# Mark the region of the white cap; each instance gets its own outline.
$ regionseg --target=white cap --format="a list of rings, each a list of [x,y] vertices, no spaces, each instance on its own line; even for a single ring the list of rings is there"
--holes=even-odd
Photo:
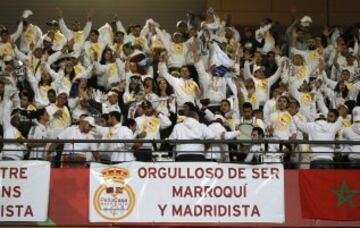
[[[64,89],[63,89],[59,91],[57,95],[58,96],[61,94],[67,94],[65,95],[69,96],[69,91],[68,91]]]
[[[31,10],[27,9],[23,11],[22,17],[26,19],[27,18],[32,15],[33,15],[33,12]]]
[[[114,95],[118,95],[118,93],[112,90],[108,92],[107,95],[108,97]]]
[[[262,67],[257,65],[255,65],[253,69],[253,73],[254,73],[259,70],[263,68]]]
[[[301,24],[303,27],[307,27],[310,26],[311,22],[312,24],[312,19],[308,16],[303,16],[301,20],[300,19]]]
[[[352,113],[353,121],[360,121],[360,107],[358,106],[357,106],[353,109]]]
[[[90,126],[95,127],[96,127],[95,123],[95,119],[93,117],[87,116],[89,117],[86,117],[82,120],[88,122]]]

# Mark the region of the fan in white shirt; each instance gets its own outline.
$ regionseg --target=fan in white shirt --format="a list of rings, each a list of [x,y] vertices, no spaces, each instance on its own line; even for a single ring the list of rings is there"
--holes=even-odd
[[[352,112],[353,116],[353,124],[349,127],[344,130],[343,129],[342,135],[344,139],[344,140],[355,141],[359,141],[360,139],[360,107],[355,107]],[[360,146],[358,145],[348,145],[347,148],[349,155],[348,155],[350,162],[349,168],[354,169],[359,169],[360,167]]]
[[[99,62],[101,59],[102,55],[101,55],[106,46],[107,42],[102,39],[98,30],[93,29],[90,33],[89,38],[84,44],[84,53],[83,58],[84,56],[84,63],[83,61],[84,66],[88,66],[91,64],[92,60],[97,61]]]
[[[29,19],[23,20],[23,25],[24,25],[20,40],[20,50],[25,53],[29,53],[41,39],[42,35],[42,31],[41,30],[38,26],[32,24],[27,20]]]
[[[215,115],[214,117],[214,121],[209,125],[208,126],[209,130],[213,132],[214,136],[214,139],[219,140],[226,139],[224,140],[232,139],[236,138],[240,133],[239,131],[226,131],[226,130],[223,124],[227,121],[226,120],[223,116],[219,115]],[[229,161],[229,148],[227,144],[211,144],[209,148],[206,153],[206,158],[210,160],[222,161],[223,162]]]
[[[145,139],[147,140],[156,139],[160,139],[160,130],[166,129],[167,128],[171,126],[171,120],[165,115],[161,113],[156,112],[153,108],[151,102],[147,101],[144,101],[141,106],[144,113],[143,115],[139,116],[135,119],[137,126],[136,134],[137,132],[137,138]],[[153,149],[151,144],[147,143],[145,144],[144,144],[140,147],[137,149]]]
[[[126,31],[121,22],[118,18],[119,17],[115,14],[112,21],[110,23],[107,23],[98,29],[99,35],[100,35],[100,39],[106,44],[104,45],[109,45],[109,46],[113,45],[114,38],[114,34],[116,31],[120,31],[125,35],[127,34]]]
[[[202,93],[202,92],[197,84],[191,77],[189,69],[185,66],[182,67],[180,71],[181,78],[177,78],[170,74],[169,74],[165,63],[166,59],[166,55],[162,54],[160,57],[160,60],[158,68],[160,76],[164,77],[167,81],[174,89],[176,96],[177,103],[179,107],[179,109],[182,109],[183,104],[187,102],[190,102],[194,104],[196,103],[195,101],[201,97]]]
[[[4,95],[3,113],[2,120],[2,124],[4,132],[3,139],[25,139],[21,133],[18,129],[20,125],[20,115],[17,110],[13,110],[14,105],[12,100],[16,93],[9,88],[9,85],[6,85]],[[24,154],[26,150],[26,146],[21,143],[5,143],[3,149],[2,153],[0,155],[0,159],[7,160],[21,160],[24,158]]]
[[[122,80],[125,80],[125,65],[123,61],[119,58],[113,52],[110,48],[105,48],[102,53],[102,56],[100,62],[95,62],[95,67],[97,74],[97,82],[98,86],[102,86],[103,87],[107,90],[114,86]]]
[[[47,23],[48,27],[49,25],[49,30],[42,38],[39,42],[41,42],[45,40],[50,42],[51,44],[51,49],[54,51],[58,51],[62,50],[65,45],[67,44],[67,40],[65,36],[61,33],[59,29],[59,25],[57,21],[55,20],[53,20]],[[36,45],[39,46],[39,44]]]
[[[203,124],[198,121],[199,117],[196,112],[190,111],[187,115],[183,122],[176,124],[171,134],[168,139],[173,140],[188,140],[195,139],[199,140],[210,139],[216,138],[214,134],[207,126]],[[182,144],[176,144],[175,148],[176,156],[177,161],[195,160],[204,161],[205,159],[205,148],[204,144],[186,144],[180,143]]]
[[[98,161],[99,159],[98,147],[96,143],[64,143],[64,149],[62,155],[62,161],[64,161],[64,158],[70,156],[70,160],[68,160],[72,162],[77,161]],[[92,129],[96,127],[95,122],[93,117],[86,117],[80,121],[78,126],[71,126],[67,128],[63,131],[57,136],[58,139],[71,140],[91,140],[95,139]],[[55,150],[59,144],[57,143],[52,143],[49,147],[48,151],[48,155]],[[73,161],[72,155],[77,156]],[[80,160],[76,159],[78,158],[83,158]]]
[[[76,72],[76,68],[73,63],[72,61],[64,61],[61,65],[60,70],[56,71],[51,68],[51,65],[62,57],[63,53],[61,52],[56,52],[50,56],[49,57],[47,62],[45,66],[45,68],[53,79],[54,83],[56,83],[55,87],[57,90],[57,92],[64,91],[66,91],[66,93],[70,93],[71,86],[74,80],[81,78],[89,78],[92,74],[93,65],[92,64],[87,67],[87,69],[80,73]]]
[[[292,38],[291,49],[290,48],[291,53],[295,55],[299,55],[303,57],[305,61],[306,64],[313,65],[317,65],[322,53],[321,52],[319,49],[317,49],[316,41],[314,37],[310,37],[307,41],[307,44],[308,50],[303,51],[301,50],[296,49],[295,47],[298,34],[297,34],[296,30],[293,30],[292,34]]]
[[[297,127],[303,132],[309,135],[309,140],[335,140],[336,133],[341,129],[342,125],[342,117],[339,117],[335,123],[331,123],[326,120],[325,115],[320,113],[317,117],[314,122],[304,122],[300,120],[297,116],[294,117],[294,121]],[[311,159],[310,168],[331,168],[333,167],[332,163],[334,155],[334,149],[332,144],[327,145],[311,145]],[[327,164],[320,164],[324,162]]]
[[[277,102],[277,106],[278,110],[270,115],[270,122],[266,123],[268,127],[267,129],[269,133],[273,135],[274,137],[285,140],[288,140],[294,137],[296,132],[296,128],[294,124],[293,119],[291,115],[287,110],[289,102],[289,101],[288,97],[284,96],[282,96],[278,98]]]
[[[81,53],[83,46],[84,43],[88,37],[90,33],[92,25],[91,17],[91,13],[89,12],[87,16],[87,21],[85,26],[82,31],[80,25],[80,23],[76,21],[73,23],[73,27],[71,31],[68,27],[67,27],[63,18],[63,13],[61,9],[57,7],[57,12],[59,19],[59,26],[60,30],[64,35],[68,41],[73,40],[73,46],[72,48],[76,57],[79,57]]]
[[[114,111],[109,113],[109,120],[111,125],[105,133],[101,139],[115,139],[126,140],[126,139],[130,140],[135,139],[134,133],[136,129],[136,122],[132,119],[127,120],[127,126],[122,126],[120,121],[121,119],[121,113]],[[109,155],[111,162],[135,161],[134,153],[130,151],[133,146],[133,143],[101,143],[100,146],[100,151],[107,150],[102,154]]]
[[[194,60],[195,67],[198,73],[199,77],[199,81],[200,85],[203,90],[203,99],[209,99],[210,103],[209,106],[217,105],[223,100],[227,98],[226,94],[227,90],[227,86],[232,89],[236,90],[235,86],[232,81],[231,77],[220,76],[214,75],[213,71],[211,72],[206,71],[205,67],[199,55],[198,56],[198,51],[194,42],[191,48]],[[210,68],[213,69],[218,66],[214,63]],[[234,95],[238,94],[233,90]],[[215,55],[214,53],[212,57]],[[216,51],[211,51],[214,52]]]
[[[7,59],[12,60],[15,56],[15,54],[14,49],[16,40],[20,37],[23,30],[23,24],[22,20],[21,20],[15,33],[11,34],[10,35],[8,29],[4,28],[1,30],[0,39],[0,56],[3,56],[3,59],[9,58]]]
[[[71,117],[70,112],[66,105],[67,103],[67,93],[63,92],[60,92],[57,96],[57,102],[46,107],[48,113],[50,117],[49,125],[51,130],[51,134],[52,138],[56,138],[63,130],[70,126],[71,122]]]
[[[190,39],[184,43],[182,35],[180,32],[175,32],[172,36],[172,38],[167,32],[163,30],[163,31],[156,27],[156,32],[168,53],[169,53],[169,58],[167,62],[169,66],[169,68],[180,68],[185,65],[189,63],[189,61],[186,57],[189,50],[189,46],[193,41],[193,39]]]
[[[121,110],[119,105],[118,100],[119,95],[117,91],[111,90],[107,93],[107,100],[104,102],[99,102],[94,99],[89,100],[89,105],[96,109],[101,113],[103,114],[107,114],[113,111],[117,111],[117,112],[121,113]]]
[[[261,43],[264,39],[264,44],[262,48],[259,48],[259,51],[264,55],[265,53],[265,56],[268,52],[273,50],[275,46],[275,40],[270,31],[271,27],[272,27],[272,23],[271,19],[267,18],[261,22],[261,27],[257,30],[255,32],[255,37],[257,41],[257,42]]]
[[[251,74],[250,68],[249,57],[250,56],[246,55],[246,60],[244,66],[244,75],[245,79],[251,78],[254,81],[256,89],[256,96],[259,101],[260,105],[262,105],[269,99],[270,91],[271,86],[279,79],[283,70],[284,66],[283,61],[281,61],[281,65],[273,75],[267,78],[266,77],[263,68],[259,66],[255,66],[253,70],[254,74]]]
[[[28,137],[30,139],[50,139],[51,137],[50,130],[47,124],[49,120],[49,115],[46,110],[45,108],[36,111],[36,119],[35,124],[30,130]],[[30,151],[29,159],[34,159],[45,160],[46,158],[46,151],[48,144],[46,143],[29,143],[27,147],[31,150]]]

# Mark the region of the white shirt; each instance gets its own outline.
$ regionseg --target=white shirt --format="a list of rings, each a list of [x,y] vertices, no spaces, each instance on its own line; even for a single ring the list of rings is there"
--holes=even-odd
[[[35,123],[36,125],[31,128],[29,132],[28,138],[31,139],[51,139],[51,134],[50,130],[47,126],[42,124],[37,121]],[[45,159],[46,157],[46,150],[48,145],[46,144],[43,146],[37,147],[32,149],[30,152],[30,157],[28,158],[35,159]]]
[[[222,100],[226,99],[227,83],[226,78],[224,77],[216,77],[207,72],[206,71],[202,61],[198,61],[200,62],[195,63],[195,66],[199,76],[199,79],[200,85],[204,91],[203,99],[210,99],[210,103],[213,104],[219,104]]]
[[[113,83],[119,83],[121,79],[125,79],[125,73],[124,64],[118,57],[115,62],[106,64],[103,64],[95,63],[95,68],[96,70],[98,75],[97,82],[99,86],[103,86],[108,89],[110,89],[111,88]]]
[[[32,44],[36,45],[41,38],[42,37],[42,33],[41,29],[37,26],[35,25],[29,24],[24,32],[22,32],[21,36],[20,45],[20,49],[21,51],[26,53],[30,52],[30,45]]]
[[[259,103],[264,104],[268,99],[269,101],[269,94],[271,86],[279,79],[282,71],[282,67],[278,67],[277,71],[271,76],[267,78],[261,79],[256,78],[252,73],[251,75],[250,67],[250,63],[247,61],[245,61],[244,68],[244,75],[245,79],[251,78],[254,82],[256,89],[255,93]]]
[[[65,143],[64,146],[63,154],[72,154],[70,153],[80,154],[85,156],[87,161],[91,161],[93,157],[91,152],[93,152],[97,151],[97,144],[95,143]],[[85,133],[81,132],[79,126],[72,126],[67,128],[63,131],[57,136],[58,139],[75,140],[90,140],[95,139],[94,134],[92,131]]]
[[[140,116],[135,119],[137,126],[136,134],[139,134],[144,131],[146,132],[146,136],[145,136],[144,140],[159,139],[160,139],[160,129],[164,129],[170,126],[171,126],[171,120],[166,116],[160,113],[159,113],[158,117],[152,116],[148,116],[144,115]],[[143,144],[142,148],[152,148],[151,144],[147,143]]]
[[[60,30],[64,35],[67,39],[69,41],[72,39],[74,39],[74,44],[73,49],[77,57],[80,56],[83,45],[85,41],[89,35],[91,30],[92,24],[92,22],[91,21],[87,21],[83,31],[78,31],[76,32],[71,30],[67,27],[63,18],[62,17],[59,21],[59,26]]]
[[[164,31],[162,31],[158,28],[156,28],[157,35],[158,35],[166,50],[168,51],[169,55],[168,63],[169,67],[174,67],[179,68],[187,64],[187,58],[185,58],[185,57],[188,52],[188,44],[191,39],[184,43],[175,43],[171,41],[171,37],[170,34],[169,34]]]
[[[107,150],[110,152],[104,152],[110,154],[111,160],[113,162],[128,161],[132,161],[136,160],[133,153],[129,151],[133,145],[133,143],[104,143],[100,145],[100,150]],[[130,139],[135,139],[134,133],[127,127],[123,126],[122,127],[120,122],[114,126],[107,129],[109,130],[104,134],[102,139],[118,139],[125,140],[127,139],[132,140]]]
[[[199,123],[196,119],[187,117],[182,123],[176,124],[169,138],[171,140],[188,140],[195,139],[199,140],[206,139],[211,139],[216,138],[214,134],[206,125]],[[197,154],[204,155],[205,149],[204,144],[176,144],[175,149],[177,156],[184,154]]]
[[[360,141],[360,133],[359,129],[360,129],[359,123],[355,123],[351,125],[353,126],[347,128],[343,130],[342,137],[343,135],[344,140],[355,141]],[[351,160],[356,159],[360,159],[360,145],[348,145],[347,148],[348,152],[352,152],[349,155],[349,159]]]
[[[295,115],[294,120],[296,125],[300,130],[309,135],[309,140],[335,140],[335,136],[337,132],[341,129],[342,125],[342,119],[340,116],[335,123],[329,123],[324,120],[320,120],[313,122],[306,123],[302,121]],[[322,159],[332,160],[333,156],[334,148],[332,144],[327,145],[311,145],[311,149],[313,153],[311,154],[311,161]],[[315,152],[323,152],[321,153],[314,153]]]
[[[94,43],[89,40],[84,43],[84,48],[85,54],[83,55],[84,59],[84,65],[86,66],[90,65],[92,59],[94,55],[95,52],[97,56],[97,61],[100,62],[102,55],[102,53],[106,45],[106,41],[105,43],[100,37],[96,43]]]
[[[206,158],[209,159],[221,160],[223,153],[226,153],[224,152],[228,151],[228,146],[225,144],[212,144],[207,153],[206,154]],[[208,126],[208,129],[213,132],[215,137],[214,139],[218,140],[222,139],[222,135],[226,132],[226,129],[220,123],[216,122],[214,122]]]
[[[4,139],[24,139],[24,138],[19,130],[13,126],[10,122],[10,117],[12,109],[12,102],[10,101],[6,101],[4,105],[4,109],[2,118],[3,122]],[[0,153],[0,159],[2,155],[2,157],[6,157],[10,158],[14,160],[21,160],[24,158],[24,154],[26,150],[26,148],[24,144],[14,143],[4,143],[2,153]],[[10,151],[13,150],[15,151]]]
[[[70,113],[67,107],[65,105],[63,108],[59,108],[56,104],[52,104],[48,106],[47,105],[46,109],[48,113],[50,118],[49,122],[49,126],[51,130],[51,134],[52,138],[56,138],[58,134],[59,134],[65,129],[70,126],[71,122],[71,118]],[[59,118],[55,118],[53,115],[59,110],[61,110],[61,115]]]
[[[177,103],[181,108],[185,102],[190,102],[194,104],[195,104],[196,96],[196,92],[199,88],[195,81],[191,79],[177,78],[169,74],[166,67],[165,63],[160,63],[159,66],[159,75],[163,76],[167,81],[174,89],[176,95]]]

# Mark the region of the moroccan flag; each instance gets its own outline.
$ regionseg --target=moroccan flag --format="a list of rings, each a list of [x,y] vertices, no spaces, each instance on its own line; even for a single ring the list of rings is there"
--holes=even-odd
[[[360,171],[350,170],[349,171],[343,170],[301,170],[299,174],[299,179],[301,202],[302,214],[304,218],[333,220],[360,220]]]

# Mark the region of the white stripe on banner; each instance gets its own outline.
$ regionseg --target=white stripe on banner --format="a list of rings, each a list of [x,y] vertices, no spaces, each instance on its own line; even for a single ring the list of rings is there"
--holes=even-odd
[[[23,221],[42,222],[47,220],[48,216],[49,193],[50,179],[50,163],[45,161],[0,161],[0,221]]]
[[[90,208],[89,212],[90,222],[140,222],[199,223],[220,223],[261,222],[284,223],[284,170],[282,165],[258,165],[254,166],[248,165],[185,162],[179,163],[151,163],[129,162],[110,166],[95,163],[91,163],[90,178]]]

